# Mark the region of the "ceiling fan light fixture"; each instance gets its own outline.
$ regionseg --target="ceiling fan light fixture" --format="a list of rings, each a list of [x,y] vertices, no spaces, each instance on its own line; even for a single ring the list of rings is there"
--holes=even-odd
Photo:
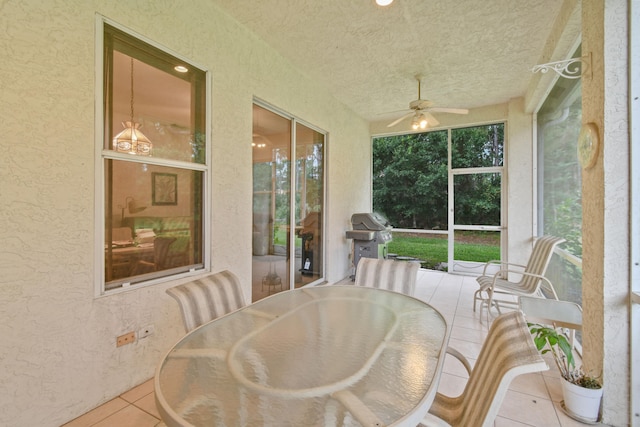
[[[419,129],[426,129],[428,125],[428,122],[424,114],[420,113],[416,113],[412,121],[412,129],[416,130]]]
[[[450,108],[436,107],[433,102],[421,97],[421,80],[420,76],[416,76],[416,80],[418,81],[418,99],[414,100],[409,103],[409,110],[402,116],[388,124],[387,127],[392,127],[403,121],[412,117],[411,126],[414,130],[437,126],[439,125],[438,119],[431,114],[431,111],[439,113],[462,114],[468,114],[468,110],[460,108]]]
[[[269,139],[262,135],[254,133],[253,136],[252,147],[255,148],[264,148],[267,146],[267,142],[270,142]]]

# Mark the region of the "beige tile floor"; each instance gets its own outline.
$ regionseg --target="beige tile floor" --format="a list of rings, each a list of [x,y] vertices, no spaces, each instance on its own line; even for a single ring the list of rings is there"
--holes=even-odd
[[[164,425],[160,421],[160,416],[156,408],[153,383],[153,378],[149,380],[110,401],[64,425],[63,427],[151,427]]]
[[[469,359],[472,364],[476,359],[488,329],[486,318],[480,319],[479,313],[474,313],[472,307],[472,297],[477,285],[473,277],[460,276],[420,269],[415,296],[426,301],[438,309],[446,319],[451,328],[450,345],[457,349]],[[524,375],[517,378],[513,381],[495,422],[495,427],[541,426],[546,427],[567,427],[584,425],[566,416],[560,406],[561,396],[560,377],[550,358],[548,362],[551,369],[547,372]],[[150,427],[163,425],[155,405],[153,383],[151,379],[99,407],[64,425],[64,427]],[[445,363],[443,375],[440,382],[439,391],[452,396],[458,395],[464,387],[466,374],[462,366],[452,358],[448,358]]]

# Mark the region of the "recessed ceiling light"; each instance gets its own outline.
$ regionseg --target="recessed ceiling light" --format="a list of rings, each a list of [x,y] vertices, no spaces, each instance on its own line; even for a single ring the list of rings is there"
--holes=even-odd
[[[174,69],[179,72],[184,73],[188,72],[188,68],[185,67],[181,65],[177,65],[179,66],[175,66]]]
[[[393,1],[394,0],[376,0],[376,4],[378,4],[380,6],[386,6],[390,5]]]

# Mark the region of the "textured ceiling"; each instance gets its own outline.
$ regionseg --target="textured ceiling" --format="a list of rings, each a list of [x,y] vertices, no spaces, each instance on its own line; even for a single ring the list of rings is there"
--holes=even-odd
[[[422,98],[433,101],[437,107],[470,108],[502,103],[514,97],[524,96],[531,76],[531,68],[537,64],[562,3],[558,0],[397,0],[389,7],[379,7],[371,0],[211,0],[286,57],[305,74],[323,83],[334,96],[370,122],[399,116],[417,96],[416,75],[423,75]]]

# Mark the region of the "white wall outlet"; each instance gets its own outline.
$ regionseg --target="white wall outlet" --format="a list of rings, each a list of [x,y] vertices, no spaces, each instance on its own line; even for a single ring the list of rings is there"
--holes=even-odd
[[[154,325],[152,324],[139,329],[138,334],[138,339],[142,339],[147,337],[153,334],[154,332]]]

